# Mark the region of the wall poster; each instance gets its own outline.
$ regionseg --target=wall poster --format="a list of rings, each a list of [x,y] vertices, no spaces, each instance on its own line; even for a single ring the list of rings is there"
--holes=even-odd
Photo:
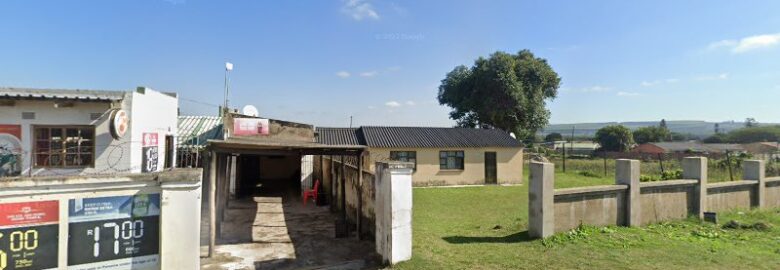
[[[21,174],[21,155],[22,151],[21,134],[21,125],[0,125],[0,177],[9,176],[17,176]]]
[[[233,135],[238,136],[264,135],[269,135],[270,128],[270,124],[269,119],[247,118],[234,118],[233,129]]]
[[[154,172],[158,170],[159,157],[158,140],[158,133],[143,133],[142,154],[142,172]]]
[[[48,269],[56,269],[58,260],[59,224],[59,201],[45,201],[10,203],[0,204],[0,270],[15,269],[27,269],[31,270]]]
[[[159,269],[159,237],[160,193],[155,194],[145,194],[130,196],[120,196],[73,199],[69,200],[69,217],[68,268],[77,270],[98,269],[104,270],[125,269]]]

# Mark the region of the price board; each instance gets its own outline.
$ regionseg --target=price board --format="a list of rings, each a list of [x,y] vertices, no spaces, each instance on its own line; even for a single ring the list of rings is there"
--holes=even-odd
[[[159,238],[160,194],[141,194],[139,195],[73,199],[69,200],[69,224],[68,263],[69,269],[159,269]]]
[[[143,133],[142,150],[142,172],[156,172],[158,169],[159,158],[158,141],[158,133]]]
[[[15,269],[27,269],[31,270],[46,269],[56,269],[58,260],[59,201],[38,201],[34,202],[4,203],[0,205],[0,270]]]

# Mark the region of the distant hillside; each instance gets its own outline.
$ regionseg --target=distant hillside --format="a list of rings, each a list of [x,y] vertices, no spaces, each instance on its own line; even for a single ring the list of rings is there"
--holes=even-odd
[[[659,125],[659,121],[652,122],[647,121],[645,122],[616,122],[594,123],[560,124],[552,124],[539,133],[542,135],[546,135],[550,133],[557,132],[569,137],[572,133],[572,128],[574,128],[574,136],[591,136],[595,135],[596,131],[604,126],[620,124],[625,126],[633,130],[642,127]],[[686,134],[691,134],[702,138],[714,134],[716,122],[696,121],[667,121],[667,126],[671,131]],[[730,122],[718,122],[721,132],[726,132],[745,127],[744,122],[728,121]],[[773,123],[762,123],[759,125],[777,125]]]

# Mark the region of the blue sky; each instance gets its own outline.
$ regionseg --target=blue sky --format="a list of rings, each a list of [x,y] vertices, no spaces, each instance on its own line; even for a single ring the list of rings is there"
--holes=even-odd
[[[454,67],[499,50],[513,53],[525,48],[546,59],[563,79],[559,97],[549,103],[553,123],[658,120],[741,120],[752,116],[760,122],[780,122],[780,1],[552,1],[385,1],[381,0],[319,1],[200,1],[186,0],[152,1],[0,1],[0,86],[126,90],[142,85],[161,90],[179,92],[182,114],[217,114],[214,105],[222,103],[224,61],[236,64],[231,76],[231,106],[255,105],[263,116],[324,126],[348,126],[350,114],[357,125],[451,126],[446,107],[439,106],[436,100],[438,82]]]

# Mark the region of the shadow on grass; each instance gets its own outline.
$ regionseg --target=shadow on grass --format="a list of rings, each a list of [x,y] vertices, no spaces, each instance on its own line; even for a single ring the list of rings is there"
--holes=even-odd
[[[504,236],[493,237],[465,236],[449,236],[441,238],[451,244],[462,244],[485,243],[511,243],[526,242],[534,240],[529,237],[528,231],[520,232]]]

